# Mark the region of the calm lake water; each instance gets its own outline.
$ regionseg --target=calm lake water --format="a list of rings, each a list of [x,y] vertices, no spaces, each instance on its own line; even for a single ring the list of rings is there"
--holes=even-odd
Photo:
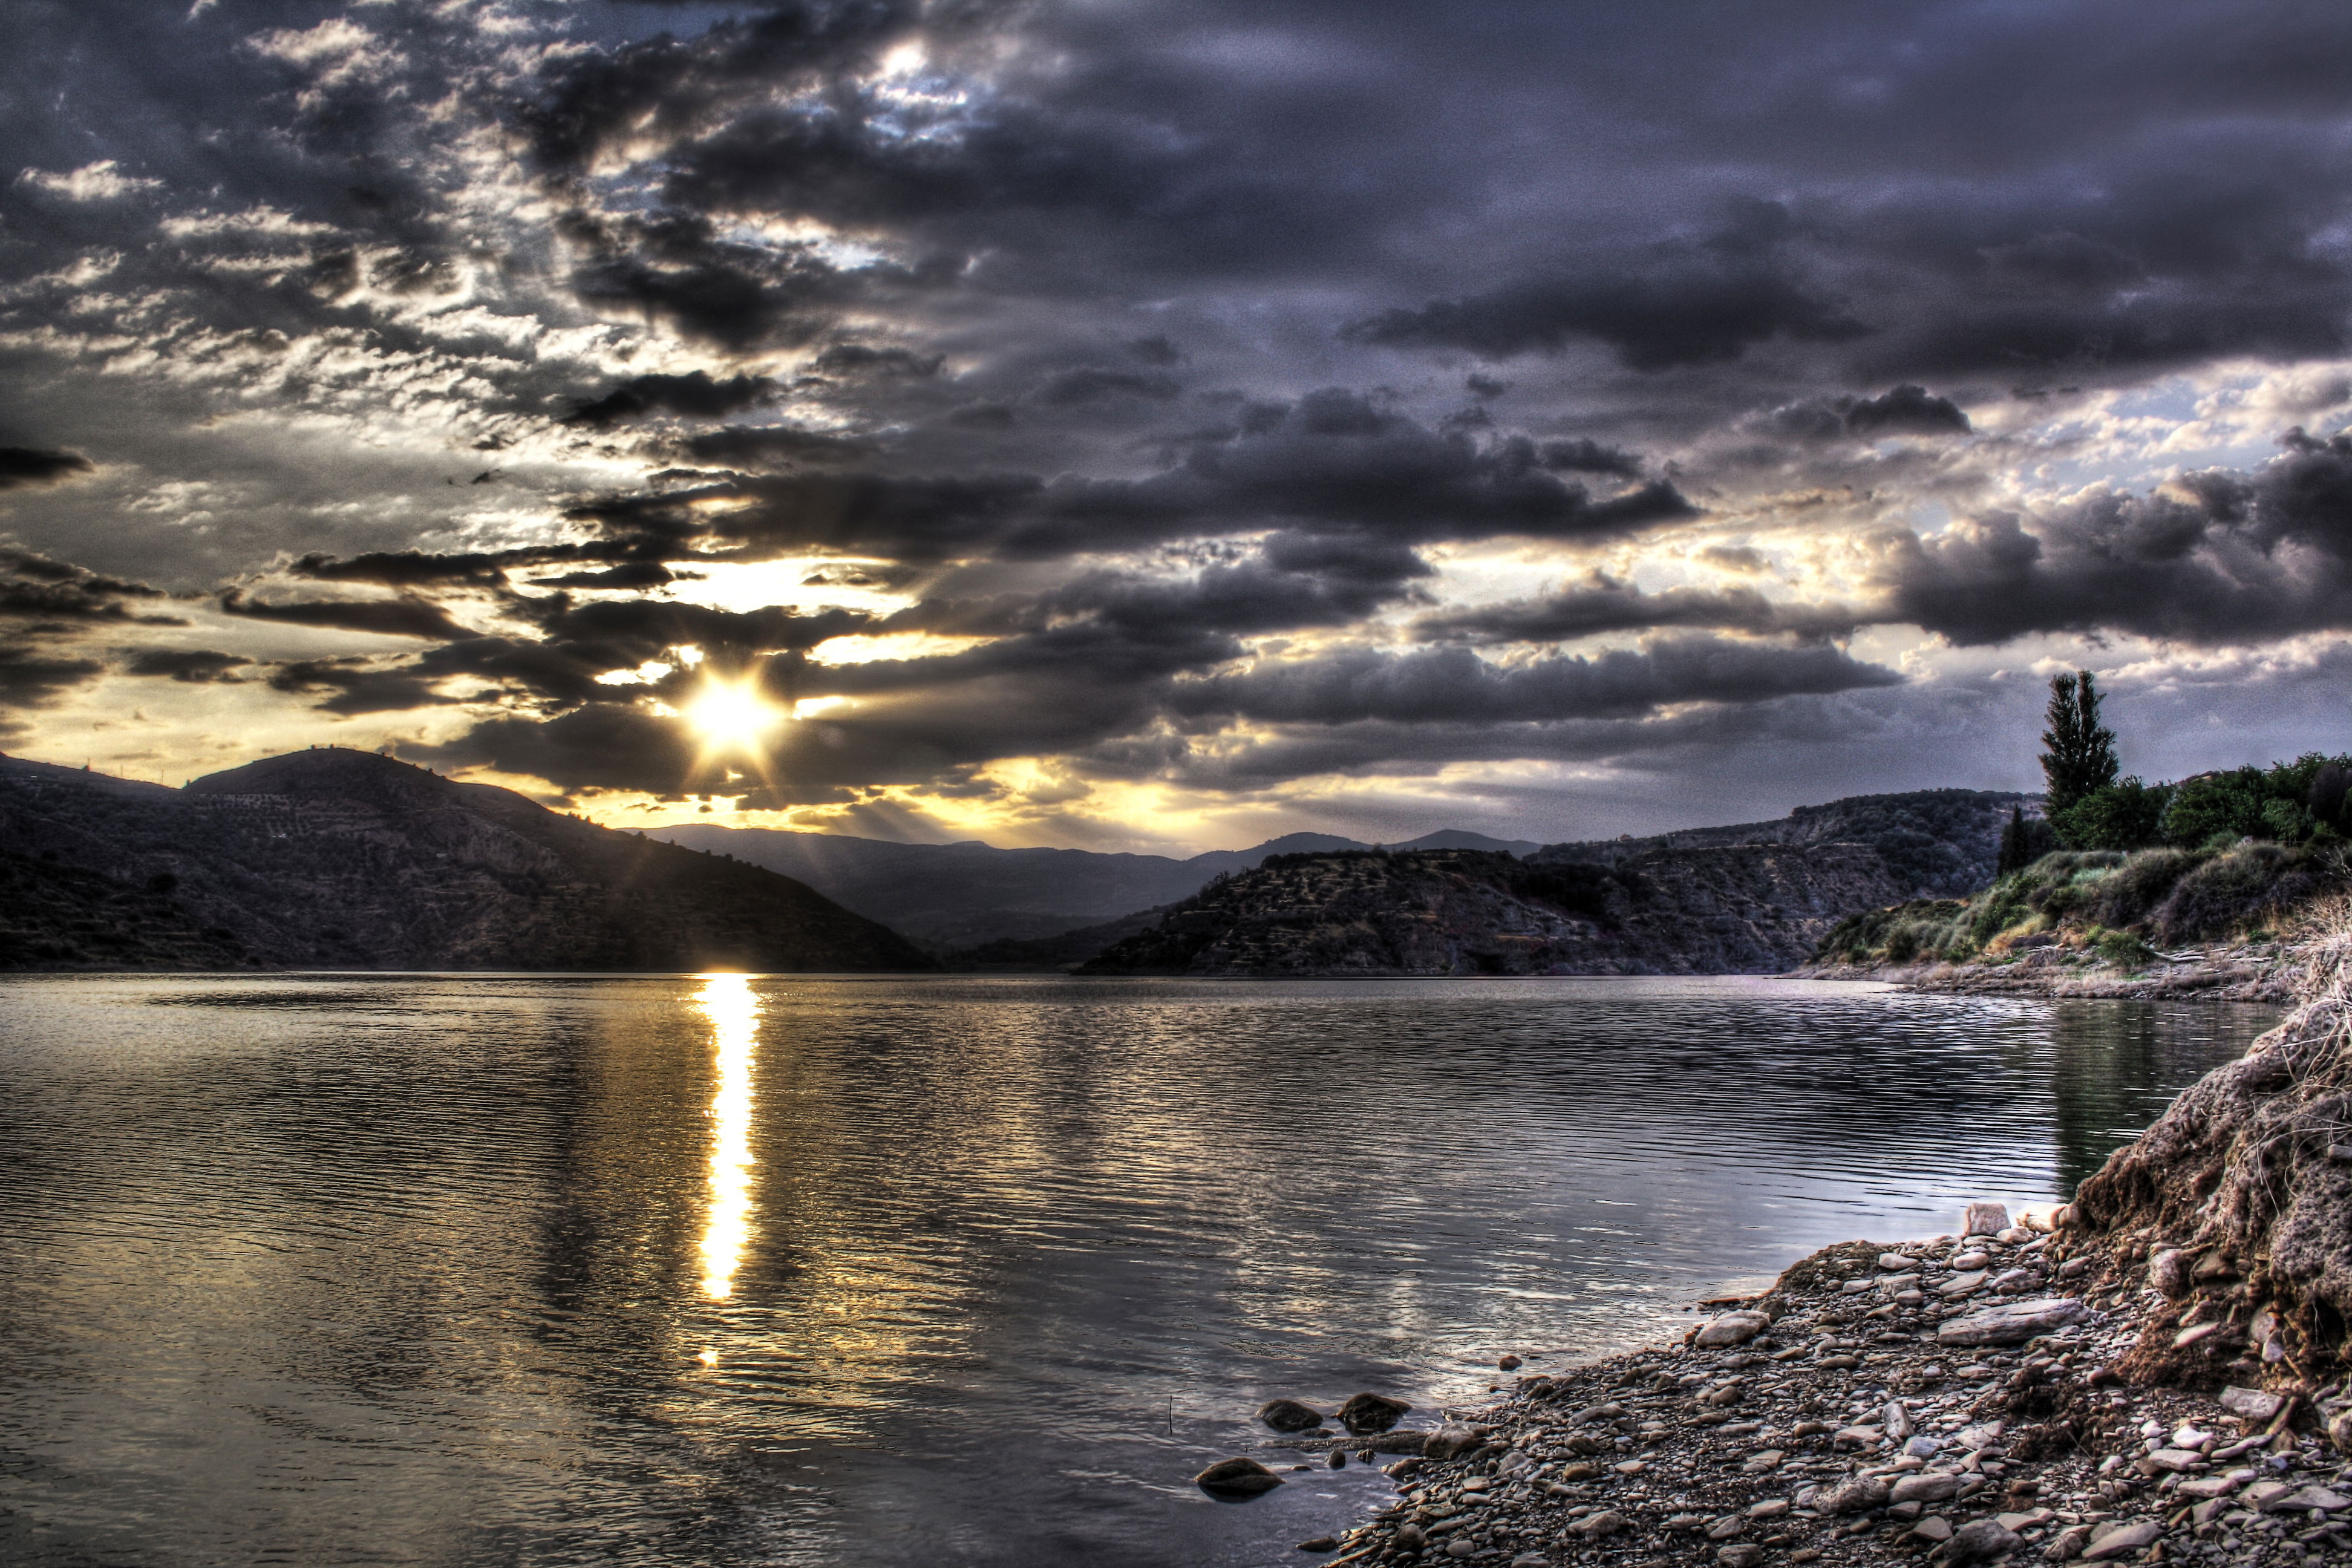
[[[1247,1413],[1276,1394],[1331,1402],[1369,1387],[1429,1405],[1483,1395],[1502,1351],[1549,1366],[1655,1337],[1696,1291],[1841,1239],[1933,1234],[1970,1197],[2052,1200],[2273,1018],[2269,1008],[1906,996],[1866,986],[1734,980],[1287,983],[406,976],[32,978],[0,983],[0,1560],[21,1563],[1108,1565],[1291,1564],[1296,1542],[1349,1522],[1390,1489],[1383,1477],[1318,1470],[1245,1508],[1208,1501],[1185,1478],[1255,1440]]]

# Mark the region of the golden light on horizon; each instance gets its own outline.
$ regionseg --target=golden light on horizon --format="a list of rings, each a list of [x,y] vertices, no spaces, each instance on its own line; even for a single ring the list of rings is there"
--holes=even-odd
[[[695,1003],[710,1022],[716,1070],[710,1110],[712,1142],[707,1182],[708,1210],[699,1248],[703,1267],[702,1293],[714,1300],[728,1299],[750,1235],[751,1153],[750,1142],[754,1053],[761,1007],[746,976],[741,974],[707,974]]]

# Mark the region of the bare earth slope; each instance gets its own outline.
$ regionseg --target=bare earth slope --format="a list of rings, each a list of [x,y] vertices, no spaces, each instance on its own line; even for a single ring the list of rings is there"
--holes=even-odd
[[[929,969],[933,962],[886,928],[841,908],[805,886],[752,866],[632,837],[551,812],[506,789],[460,784],[371,752],[331,750],[294,752],[197,780],[182,791],[0,758],[0,846],[17,875],[0,917],[0,963],[14,967],[211,967],[231,963],[276,967],[669,970],[723,966],[791,972]]]

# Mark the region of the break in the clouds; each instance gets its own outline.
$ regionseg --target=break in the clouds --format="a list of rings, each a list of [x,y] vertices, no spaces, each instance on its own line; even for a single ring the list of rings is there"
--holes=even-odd
[[[2031,786],[2036,692],[2054,668],[2105,671],[2128,764],[2154,773],[2350,744],[2336,668],[2352,628],[2352,267],[2340,82],[2352,17],[2293,5],[1809,5],[1747,17],[1618,5],[778,0],[767,3],[26,0],[1,20],[0,360],[0,739],[16,751],[174,778],[311,741],[381,746],[620,818],[647,808],[1045,842],[1207,846],[1308,826],[1395,838],[1448,824],[1544,838],[1769,812],[1835,793],[1947,784]],[[783,715],[753,746],[717,746],[685,716],[714,679],[744,684]]]

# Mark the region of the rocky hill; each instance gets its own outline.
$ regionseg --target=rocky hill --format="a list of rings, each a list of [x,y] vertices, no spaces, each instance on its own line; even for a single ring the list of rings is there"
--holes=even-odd
[[[751,865],[619,833],[549,811],[508,790],[454,782],[373,753],[332,749],[292,753],[194,781],[183,791],[0,757],[0,968],[283,967],[673,971],[720,966],[788,972],[919,970],[937,965],[901,937],[799,883]]]
[[[1981,886],[1994,875],[2000,824],[2024,797],[1958,790],[1858,799],[1801,810],[1782,822],[1695,830],[1649,839],[1550,846],[1526,858],[1472,851],[1346,852],[1271,857],[1255,870],[1220,879],[1175,907],[1152,929],[1115,942],[1085,965],[1082,973],[1176,973],[1210,975],[1414,975],[1784,973],[1804,961],[1842,917],[1895,901]]]
[[[1254,868],[1271,854],[1372,848],[1371,845],[1326,834],[1296,833],[1242,850],[1213,851],[1187,858],[1063,848],[1002,848],[977,840],[941,845],[901,843],[840,835],[688,824],[648,828],[649,837],[742,859],[807,883],[827,896],[914,939],[941,948],[1043,942],[1034,952],[1064,952],[1073,932],[1109,923],[1132,924],[1139,913],[1191,896],[1216,876]],[[1497,840],[1458,830],[1444,830],[1396,847],[1533,851],[1532,842]],[[1077,958],[1099,951],[1108,938],[1078,938]]]

